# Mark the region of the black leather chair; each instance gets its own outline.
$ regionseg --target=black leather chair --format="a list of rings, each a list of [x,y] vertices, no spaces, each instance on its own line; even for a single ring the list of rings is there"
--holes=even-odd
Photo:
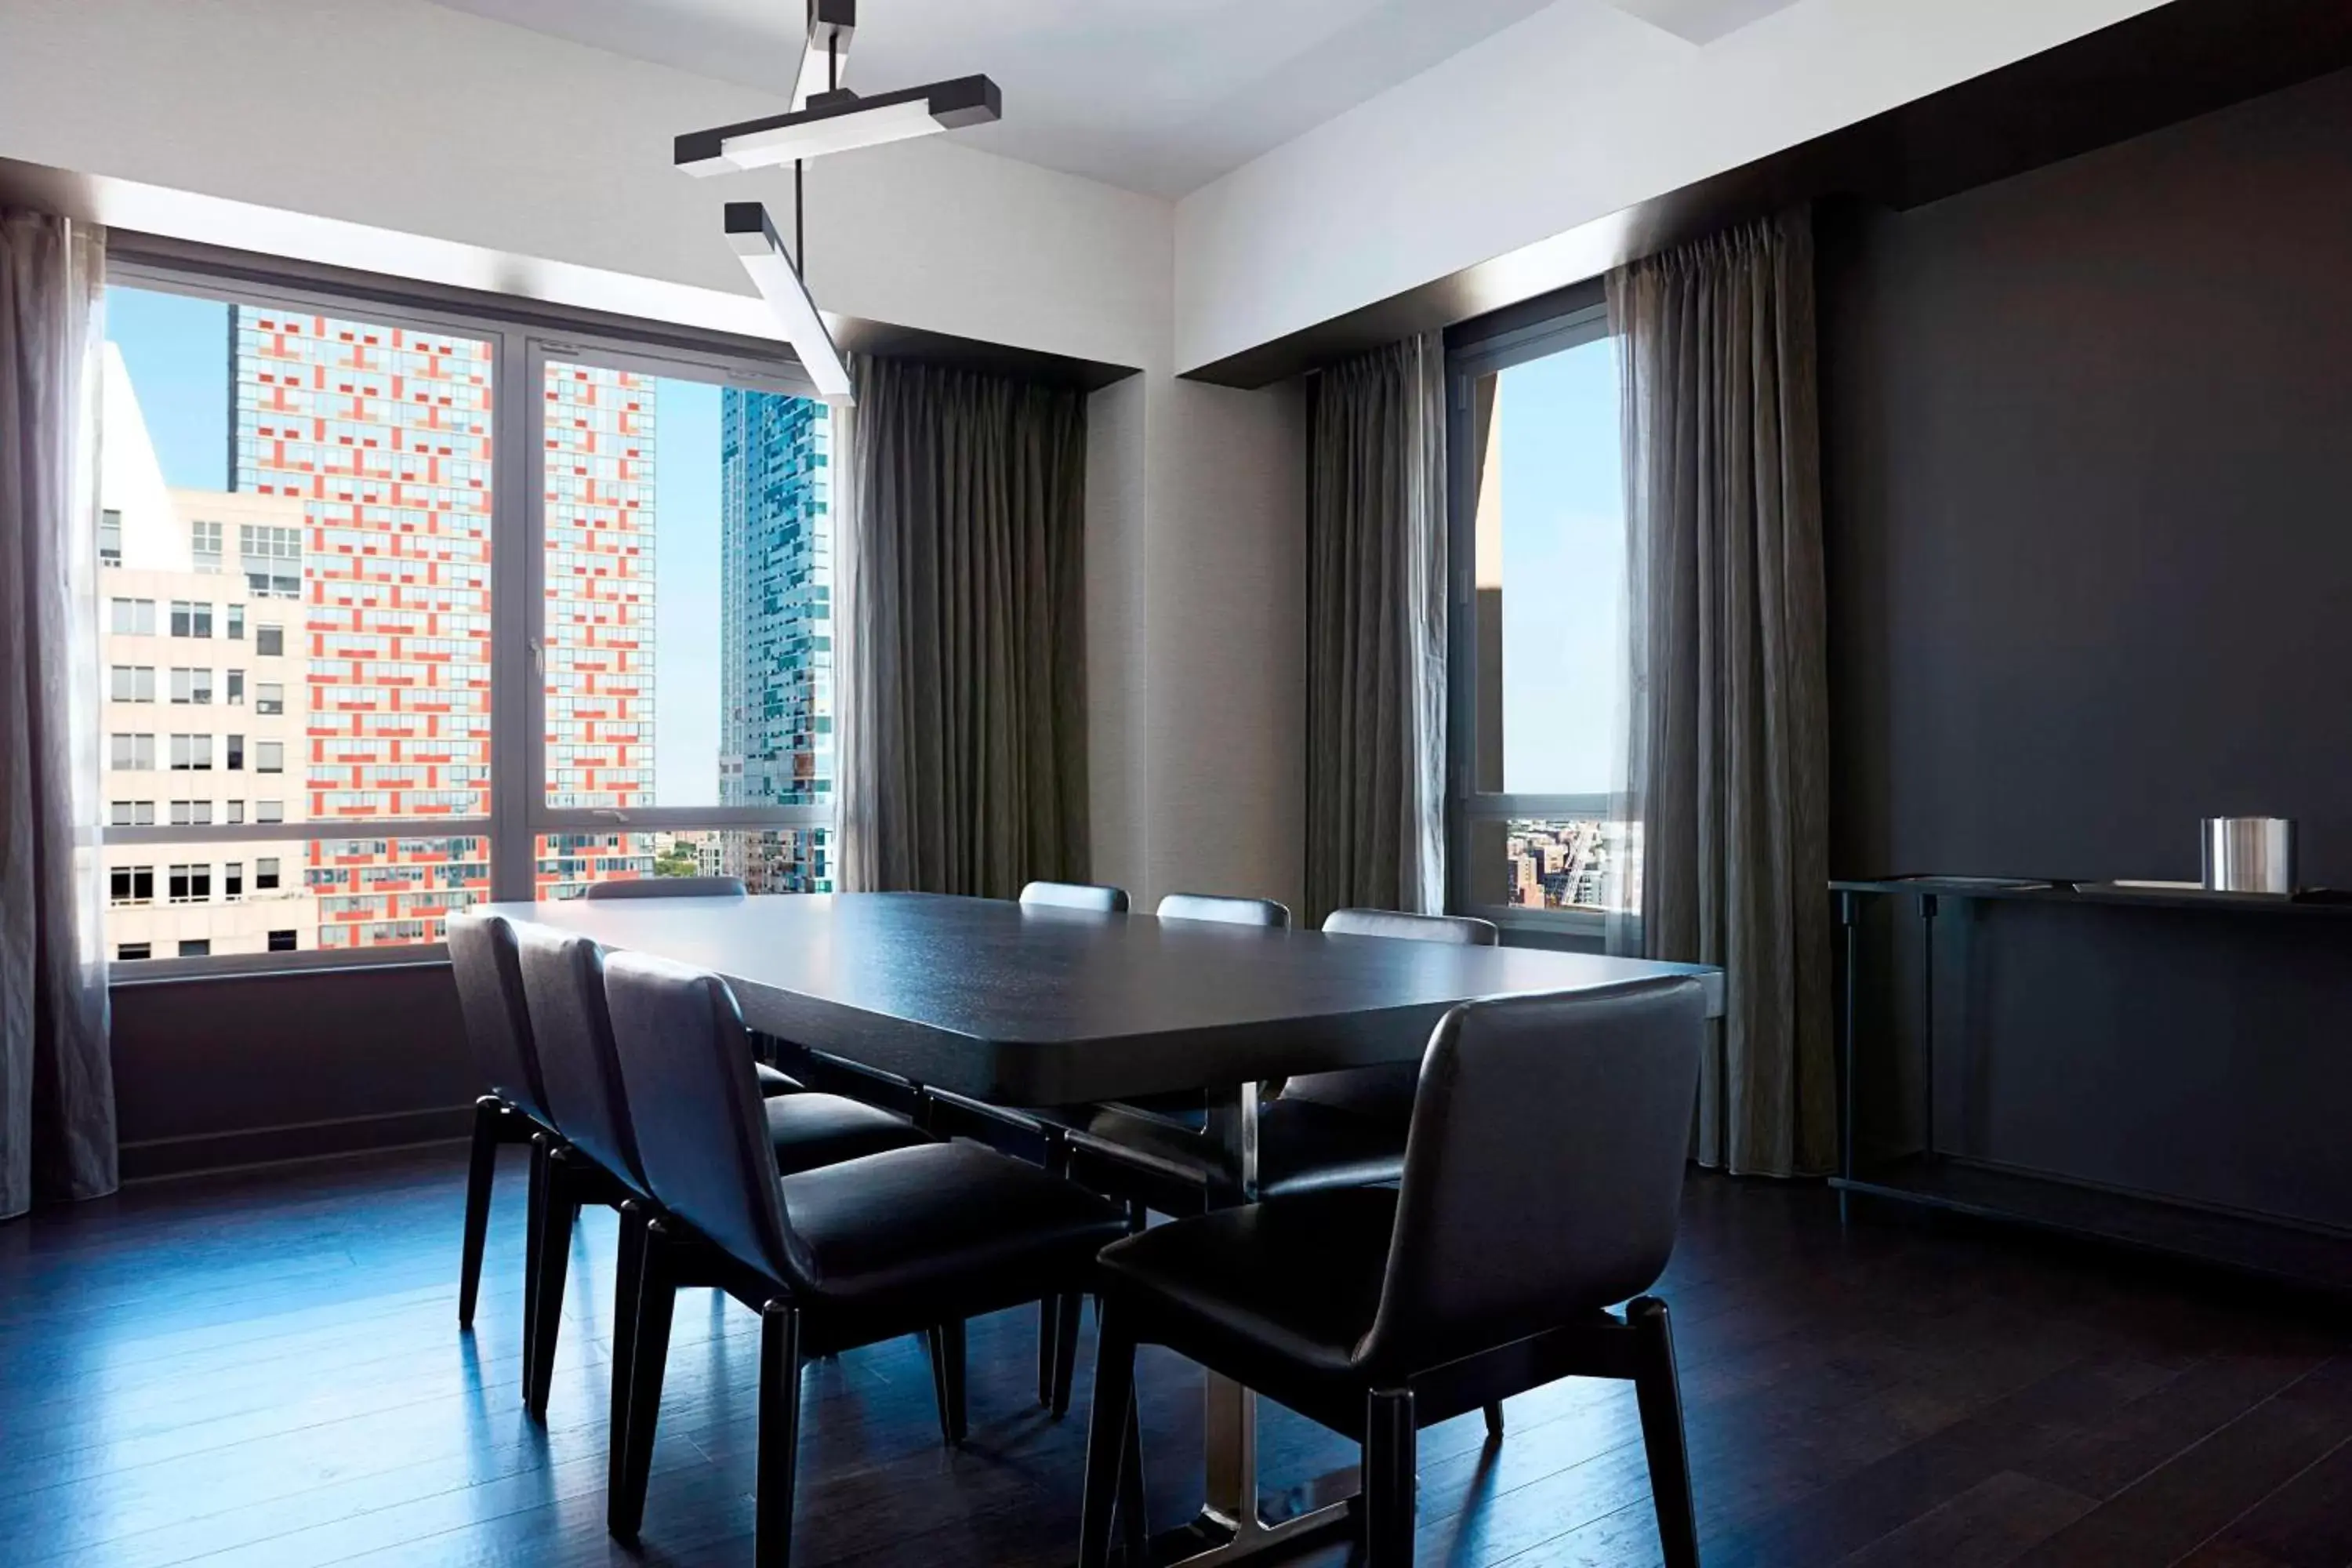
[[[446,940],[467,1037],[487,1090],[476,1100],[464,1220],[458,1321],[469,1328],[475,1316],[499,1149],[507,1145],[526,1145],[551,1127],[536,1055],[529,1035],[516,942],[512,927],[503,920],[460,917],[449,921]],[[525,1350],[529,1360],[529,1297],[532,1276],[527,1264]],[[538,1250],[535,1229],[527,1247],[527,1257],[536,1258]],[[529,1210],[535,1226],[538,1210],[535,1201]]]
[[[1129,897],[1124,889],[1106,885],[1078,884],[1032,880],[1022,889],[1018,901],[1024,905],[1055,907],[1108,913],[1126,913],[1129,908]]]
[[[533,1281],[526,1287],[531,1322],[525,1381],[526,1404],[534,1415],[543,1415],[551,1385],[571,1242],[579,1209],[587,1202],[610,1205],[622,1215],[625,1260],[629,1254],[628,1233],[649,1218],[649,1190],[632,1131],[605,996],[603,950],[591,938],[528,924],[515,931],[525,997],[553,1131],[536,1141],[534,1186],[540,1206]],[[801,1171],[929,1141],[910,1123],[876,1109],[835,1096],[805,1092],[761,1098],[759,1110],[773,1160],[782,1170]],[[629,1347],[624,1331],[616,1328],[614,1388],[625,1390]],[[613,1432],[617,1446],[630,1412],[616,1397]],[[956,1414],[941,1410],[942,1431],[955,1429]],[[625,1293],[616,1298],[616,1316],[624,1315],[629,1303]]]
[[[1179,1220],[1107,1247],[1101,1257],[1104,1306],[1082,1510],[1080,1568],[1103,1568],[1129,1463],[1136,1344],[1160,1343],[1362,1444],[1362,1512],[1370,1568],[1411,1563],[1414,1531],[1415,1434],[1420,1427],[1568,1375],[1626,1378],[1634,1382],[1665,1563],[1696,1568],[1696,1540],[1667,1308],[1642,1293],[1659,1277],[1673,1248],[1704,1025],[1700,983],[1677,977],[1569,995],[1511,998],[1456,1007],[1434,1030],[1422,1069],[1401,1187],[1325,1190]]]
[[[726,876],[656,877],[592,882],[583,894],[589,900],[608,900],[692,897],[746,897],[746,886],[739,877]]]
[[[1373,1118],[1394,1131],[1394,1152],[1401,1170],[1403,1134],[1410,1117],[1419,1074],[1418,1063],[1402,1064],[1297,1076],[1288,1079],[1281,1091],[1282,1100],[1314,1103]],[[1360,909],[1332,910],[1320,928],[1324,933],[1480,946],[1497,946],[1501,933],[1493,922],[1480,919]],[[1382,1179],[1395,1179],[1396,1170]]]
[[[801,1367],[806,1358],[940,1325],[953,1360],[934,1357],[935,1378],[960,1365],[964,1319],[1087,1286],[1097,1249],[1124,1231],[1120,1215],[1100,1200],[1026,1163],[969,1142],[924,1143],[799,1173],[782,1173],[769,1147],[735,998],[719,977],[650,956],[622,952],[610,958],[604,976],[636,1152],[662,1215],[635,1234],[640,1257],[623,1266],[639,1283],[628,1331],[633,1373],[625,1443],[607,1521],[616,1537],[634,1540],[642,1521],[676,1288],[711,1283],[762,1316],[756,1559],[762,1568],[783,1568],[790,1556]]]

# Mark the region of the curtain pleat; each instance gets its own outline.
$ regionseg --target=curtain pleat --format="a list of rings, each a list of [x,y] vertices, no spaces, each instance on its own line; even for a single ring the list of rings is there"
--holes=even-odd
[[[1827,881],[1827,705],[1811,220],[1797,210],[1632,265],[1609,279],[1609,309],[1622,351],[1633,701],[1625,745],[1624,809],[1643,823],[1643,890],[1638,926],[1612,925],[1612,949],[1724,967],[1727,1011],[1702,1075],[1696,1153],[1702,1163],[1751,1174],[1817,1174],[1833,1166],[1835,1132]]]
[[[840,885],[846,890],[910,890],[1011,898],[1029,879],[1084,880],[1087,868],[1084,557],[1085,397],[1082,393],[949,369],[863,357],[852,361],[858,401],[845,423],[848,479],[841,500],[836,710]]]
[[[1368,353],[1323,372],[1315,384],[1309,424],[1307,919],[1349,906],[1442,913],[1445,900],[1444,805],[1446,670],[1444,368],[1442,342],[1433,333]]]
[[[117,1184],[117,1128],[109,1051],[99,818],[99,689],[95,617],[98,426],[104,231],[44,214],[0,210],[0,1218],[22,1214],[35,1200],[83,1198],[113,1191]]]

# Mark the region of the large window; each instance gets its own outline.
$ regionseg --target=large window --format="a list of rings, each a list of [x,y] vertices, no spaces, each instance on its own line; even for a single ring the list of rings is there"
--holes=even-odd
[[[1595,931],[1612,908],[1638,908],[1639,824],[1619,820],[1612,803],[1626,721],[1625,540],[1617,363],[1602,306],[1593,303],[1455,346],[1450,356],[1454,605],[1452,763],[1453,898],[1456,908],[1519,926]]]
[[[740,355],[591,337],[554,345],[509,321],[198,278],[120,262],[109,292],[103,525],[110,886],[109,943],[117,952],[222,962],[254,952],[350,955],[439,942],[448,913],[488,900],[574,896],[599,879],[729,871],[761,890],[827,889],[831,767],[828,422],[787,368]],[[140,899],[140,870],[162,865],[163,896]]]

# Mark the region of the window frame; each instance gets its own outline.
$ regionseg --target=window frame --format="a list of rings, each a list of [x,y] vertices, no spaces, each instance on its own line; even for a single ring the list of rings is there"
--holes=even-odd
[[[543,579],[545,523],[544,377],[550,361],[699,380],[751,391],[815,399],[819,395],[787,347],[669,323],[596,317],[523,298],[481,295],[289,260],[122,235],[110,251],[105,283],[232,305],[289,308],[406,330],[452,333],[487,343],[490,353],[490,805],[485,816],[289,822],[257,820],[258,803],[239,825],[104,826],[102,843],[175,849],[191,856],[215,845],[310,843],[321,839],[479,837],[488,845],[491,901],[533,900],[540,835],[835,827],[835,807],[677,807],[552,810],[544,805]],[[153,954],[115,983],[151,984],[206,975],[446,963],[445,943],[194,955]],[[246,595],[246,621],[258,658],[256,601]],[[290,645],[307,620],[278,617]],[[289,764],[286,778],[308,781],[307,764]],[[299,668],[274,683],[284,687],[308,679]],[[233,542],[223,524],[221,571]],[[247,699],[257,710],[259,680]]]
[[[1475,786],[1479,737],[1477,637],[1475,604],[1477,466],[1473,447],[1475,384],[1485,376],[1611,337],[1606,299],[1598,284],[1586,284],[1543,303],[1540,315],[1516,309],[1488,326],[1449,336],[1446,356],[1446,521],[1449,593],[1446,820],[1448,910],[1496,922],[1510,940],[1567,938],[1584,943],[1604,936],[1610,916],[1594,910],[1536,910],[1515,905],[1479,903],[1470,897],[1473,825],[1500,820],[1609,816],[1611,795],[1482,792]]]

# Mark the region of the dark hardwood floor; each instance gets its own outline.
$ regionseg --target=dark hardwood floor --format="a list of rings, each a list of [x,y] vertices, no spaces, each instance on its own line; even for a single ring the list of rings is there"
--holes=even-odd
[[[521,1163],[504,1168],[477,1331],[454,1325],[462,1151],[436,1150],[157,1185],[0,1227],[0,1564],[749,1564],[757,1325],[718,1298],[681,1302],[643,1546],[632,1553],[604,1534],[604,1395],[613,1238],[610,1215],[591,1216],[578,1238],[549,1425],[526,1420],[518,1390]],[[1673,1303],[1706,1562],[1712,1564],[2193,1564],[2200,1568],[2342,1568],[2352,1562],[2352,1331],[2341,1316],[2099,1253],[1885,1214],[1842,1232],[1827,1192],[1693,1178],[1680,1249],[1662,1291]],[[1052,1564],[1073,1558],[1087,1367],[1072,1417],[1057,1426],[1034,1405],[1034,1314],[1023,1311],[972,1326],[971,1443],[954,1455],[938,1447],[927,1362],[911,1340],[819,1365],[806,1382],[798,1561],[814,1563]],[[1509,1402],[1507,1436],[1489,1447],[1476,1415],[1423,1435],[1420,1562],[1462,1565],[1654,1564],[1658,1559],[1630,1385],[1572,1381]],[[1140,1373],[1154,1522],[1189,1518],[1201,1489],[1198,1373],[1148,1352]],[[1277,1411],[1266,1415],[1269,1487],[1353,1462],[1353,1447]]]

